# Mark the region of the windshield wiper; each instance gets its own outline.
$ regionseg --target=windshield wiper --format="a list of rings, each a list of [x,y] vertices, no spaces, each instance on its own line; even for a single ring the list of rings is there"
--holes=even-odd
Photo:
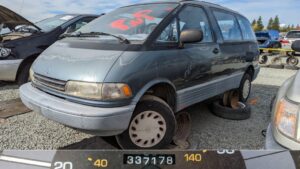
[[[74,32],[72,33],[65,33],[60,35],[59,38],[60,39],[62,39],[68,37],[81,37],[79,36],[83,33],[79,32]]]
[[[108,33],[102,32],[90,32],[88,33],[81,33],[77,36],[82,37],[97,37],[102,35],[105,36],[111,36],[116,38],[119,39],[119,40],[121,43],[130,44],[130,41],[126,38],[120,35],[116,35]]]

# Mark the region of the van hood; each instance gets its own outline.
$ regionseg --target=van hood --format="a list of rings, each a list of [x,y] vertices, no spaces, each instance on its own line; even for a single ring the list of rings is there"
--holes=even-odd
[[[92,46],[98,45],[102,45],[96,42],[86,42],[83,39],[80,46],[72,46],[72,44],[59,41],[57,42],[42,53],[34,63],[32,68],[35,73],[48,77],[59,80],[68,81],[72,80],[76,81],[93,82],[103,82],[106,76],[114,64],[124,51],[104,50],[79,47],[82,46],[86,46],[85,42]]]
[[[287,92],[287,98],[292,101],[299,103],[300,103],[300,71],[298,71],[291,83],[289,88]]]
[[[9,9],[5,7],[0,5],[0,25],[3,24],[4,24],[4,28],[6,27],[10,29],[11,30],[13,30],[16,26],[21,25],[30,25],[35,27],[39,29],[39,30],[41,29],[34,24],[23,17],[14,12]]]

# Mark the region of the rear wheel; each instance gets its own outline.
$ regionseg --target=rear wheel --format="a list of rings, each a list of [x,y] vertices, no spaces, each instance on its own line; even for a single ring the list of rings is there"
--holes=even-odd
[[[29,72],[32,64],[31,63],[27,63],[20,71],[17,77],[17,82],[19,86],[21,86],[29,81]]]
[[[137,106],[134,112],[128,129],[123,133],[117,136],[116,137],[117,141],[121,148],[126,149],[159,149],[164,148],[169,145],[172,141],[173,137],[175,133],[176,125],[176,120],[173,111],[165,101],[155,96],[145,96],[140,102]]]

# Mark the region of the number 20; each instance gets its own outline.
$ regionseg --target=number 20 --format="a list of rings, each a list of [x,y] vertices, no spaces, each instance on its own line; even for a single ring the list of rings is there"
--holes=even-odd
[[[55,162],[54,166],[55,168],[53,169],[73,169],[73,165],[72,162]]]

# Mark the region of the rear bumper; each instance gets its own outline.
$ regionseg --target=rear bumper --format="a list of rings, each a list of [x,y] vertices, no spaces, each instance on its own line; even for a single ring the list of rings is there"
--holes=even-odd
[[[15,81],[17,74],[17,72],[21,63],[24,60],[20,59],[18,60],[0,60],[0,80],[7,81]]]
[[[74,103],[68,101],[48,94],[37,89],[33,87],[30,83],[23,85],[20,89],[20,96],[24,104],[31,109],[35,111],[40,113],[49,119],[65,125],[71,127],[81,130],[85,132],[100,136],[111,136],[119,134],[123,132],[128,128],[131,117],[135,107],[135,105],[131,105],[123,107],[111,108],[103,108],[87,106]]]

